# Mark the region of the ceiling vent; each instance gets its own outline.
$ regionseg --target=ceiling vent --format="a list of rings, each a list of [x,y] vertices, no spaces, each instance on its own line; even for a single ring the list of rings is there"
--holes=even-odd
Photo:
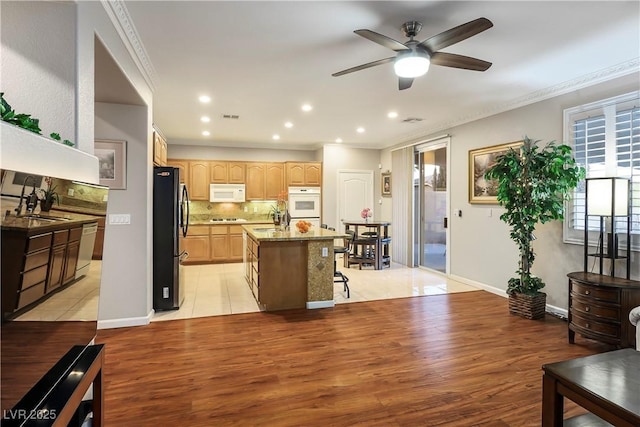
[[[415,123],[423,121],[425,119],[414,117],[409,117],[407,118],[402,120],[403,123]]]
[[[239,119],[239,115],[227,114],[223,114],[222,117],[224,119],[231,119],[235,120]]]

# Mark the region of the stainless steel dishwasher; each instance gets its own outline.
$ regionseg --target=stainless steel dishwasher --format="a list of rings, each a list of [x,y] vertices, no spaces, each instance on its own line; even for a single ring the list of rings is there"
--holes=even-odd
[[[98,222],[85,224],[83,225],[82,234],[80,241],[77,266],[75,275],[75,279],[87,274],[90,268],[96,236],[98,228]]]

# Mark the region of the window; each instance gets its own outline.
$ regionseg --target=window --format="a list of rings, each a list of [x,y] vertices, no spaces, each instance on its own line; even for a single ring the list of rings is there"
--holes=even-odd
[[[640,247],[640,92],[636,92],[564,110],[564,140],[573,145],[576,161],[585,168],[587,178],[616,176],[631,179],[631,222],[632,248],[637,251]],[[564,241],[572,243],[583,243],[585,222],[585,184],[583,180],[575,190],[571,201],[566,211],[564,229]],[[599,217],[590,217],[588,227],[590,231],[599,231]],[[626,234],[627,221],[617,220],[615,226],[616,232]]]

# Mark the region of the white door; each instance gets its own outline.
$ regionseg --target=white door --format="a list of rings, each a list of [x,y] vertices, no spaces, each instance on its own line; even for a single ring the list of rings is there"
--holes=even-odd
[[[360,213],[365,208],[370,208],[375,213],[374,199],[373,194],[374,190],[373,179],[373,171],[351,171],[344,170],[338,171],[337,190],[338,195],[337,206],[337,213],[338,223],[336,228],[344,232],[344,227],[342,221],[354,221],[362,220]]]

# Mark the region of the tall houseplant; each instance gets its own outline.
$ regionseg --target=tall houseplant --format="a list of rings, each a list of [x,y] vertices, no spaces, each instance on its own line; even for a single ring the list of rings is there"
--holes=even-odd
[[[585,175],[585,169],[576,164],[571,147],[564,144],[556,144],[554,140],[542,147],[537,144],[541,141],[525,138],[520,149],[511,149],[503,155],[497,157],[496,163],[489,168],[484,178],[497,181],[497,201],[506,210],[499,218],[510,226],[510,237],[517,245],[520,255],[517,276],[509,279],[507,291],[509,295],[511,312],[530,318],[543,318],[546,295],[540,291],[545,285],[541,279],[531,274],[531,268],[535,259],[535,254],[532,246],[533,234],[536,224],[564,218],[564,203],[578,183]],[[534,312],[527,313],[522,306],[527,300],[534,304]]]

